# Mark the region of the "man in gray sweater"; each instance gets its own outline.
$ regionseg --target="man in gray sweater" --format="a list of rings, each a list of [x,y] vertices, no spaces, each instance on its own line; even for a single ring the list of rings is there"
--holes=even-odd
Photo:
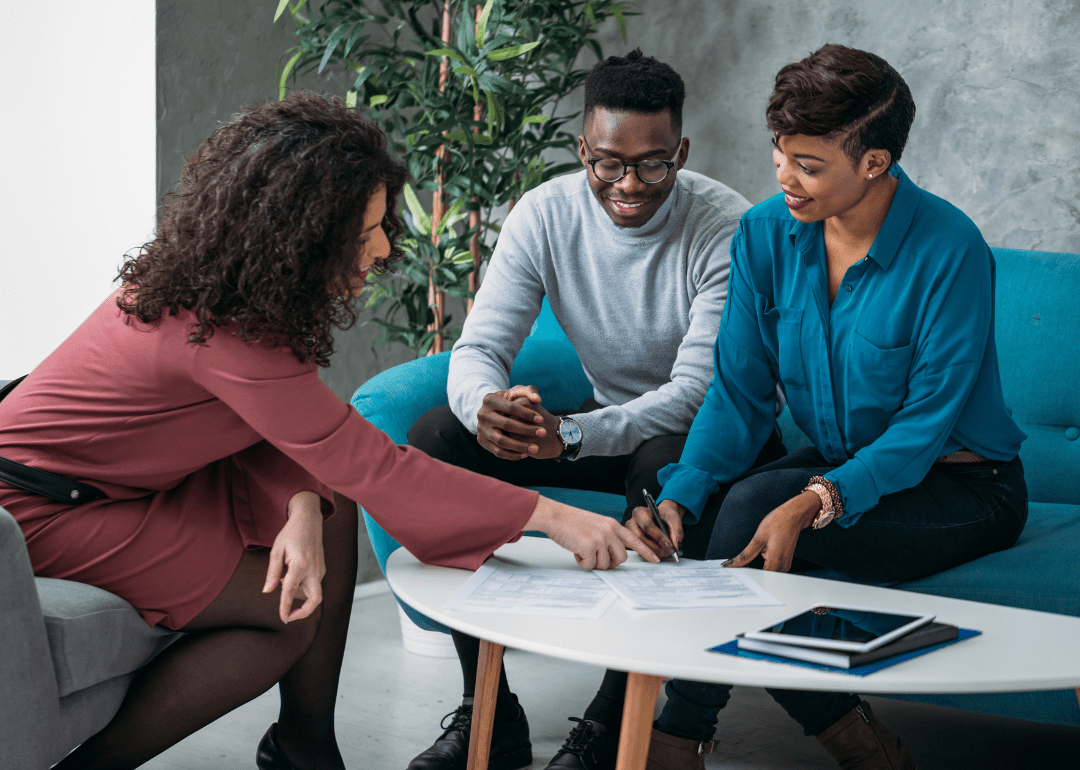
[[[727,291],[730,240],[749,202],[723,184],[684,169],[690,141],[681,135],[684,84],[676,71],[637,50],[624,57],[612,57],[596,65],[586,80],[584,127],[578,144],[583,171],[552,180],[525,194],[507,217],[485,277],[451,358],[448,383],[449,405],[423,415],[409,431],[409,443],[442,460],[514,483],[602,490],[626,495],[628,515],[644,502],[642,489],[658,494],[657,471],[677,459],[712,377],[712,352]],[[509,370],[545,299],[577,351],[594,393],[575,413],[555,415],[543,407],[543,394],[532,385],[509,386]],[[598,695],[548,768],[599,770],[613,769],[626,675],[609,671]],[[479,640],[453,633],[465,680],[465,700],[441,737],[409,765],[410,770],[454,770],[465,767]],[[512,770],[531,763],[528,724],[503,675],[500,685],[490,765],[493,770]],[[714,522],[701,522],[660,545],[669,552],[679,546],[689,555],[702,558]]]

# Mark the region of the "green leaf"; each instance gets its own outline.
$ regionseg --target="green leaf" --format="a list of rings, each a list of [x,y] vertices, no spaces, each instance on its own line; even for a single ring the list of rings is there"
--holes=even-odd
[[[356,107],[358,93],[354,90],[349,90],[346,95],[346,107],[351,109]]]
[[[367,285],[364,291],[365,295],[365,299],[363,307],[366,310],[377,308],[392,296],[392,291],[381,284],[376,283]]]
[[[485,92],[487,104],[487,108],[489,119],[489,133],[493,133],[493,124],[502,124],[504,120],[505,114],[501,104],[493,92]]]
[[[317,72],[321,74],[329,61],[334,51],[340,42],[347,30],[346,25],[338,25],[331,34],[326,43],[326,48],[319,65]]]
[[[517,57],[530,51],[540,45],[539,41],[536,41],[500,49],[490,52],[487,56],[488,59],[494,61],[502,61]]]
[[[627,29],[624,14],[625,7],[621,2],[612,6],[612,11],[618,22],[623,41],[627,41]]]
[[[375,71],[367,66],[356,68],[358,74],[353,84],[352,88],[358,91],[362,88],[364,83],[369,79],[371,79],[373,83],[377,82],[377,77]]]
[[[288,61],[282,72],[279,85],[279,100],[285,99],[286,81],[293,68],[304,52],[303,50],[298,50],[296,54]]]
[[[527,116],[522,120],[522,129],[528,124],[541,124],[549,121],[553,118],[547,116],[539,115],[533,115]]]
[[[467,132],[463,130],[457,130],[455,131],[449,132],[442,136],[445,141],[466,141],[467,136]]]
[[[454,68],[453,67],[453,72],[470,76],[471,77],[477,77],[477,71],[470,66],[464,65]]]
[[[431,217],[424,210],[415,192],[408,183],[404,187],[404,195],[407,207],[412,215],[417,227],[423,234],[427,235],[431,233]]]
[[[387,102],[389,97],[384,94],[378,94],[372,96],[369,101],[369,105],[373,108],[378,106]]]
[[[425,52],[426,55],[443,57],[447,57],[464,64],[466,61],[462,56],[453,50],[448,48],[440,48]]]
[[[488,23],[495,0],[488,0],[483,9],[477,22],[475,36],[477,48],[482,49],[484,44],[483,42],[485,37]]]
[[[593,8],[594,0],[590,0],[585,6],[584,11],[587,18],[593,27],[597,27],[597,19]]]
[[[276,23],[288,5],[289,0],[280,0],[280,1],[274,16],[274,22]]]
[[[440,237],[455,220],[459,213],[466,202],[464,199],[458,199],[453,202],[448,210],[444,214],[434,234],[436,238]]]
[[[482,88],[489,91],[504,92],[512,90],[514,84],[506,78],[491,71],[482,72],[479,78],[479,83]]]
[[[473,257],[471,251],[461,251],[453,254],[449,257],[449,261],[456,265],[463,265],[465,264],[472,265],[473,261]]]

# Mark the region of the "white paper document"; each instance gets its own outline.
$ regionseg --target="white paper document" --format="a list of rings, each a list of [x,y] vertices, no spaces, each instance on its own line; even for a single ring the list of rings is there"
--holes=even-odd
[[[650,564],[646,562],[628,562],[613,570],[593,572],[617,593],[628,606],[638,609],[679,609],[766,606],[783,605],[781,601],[765,590],[742,570],[722,568],[719,561],[699,561],[684,559],[679,563]]]
[[[483,613],[589,619],[599,619],[618,597],[595,573],[579,570],[540,569],[508,564],[493,558],[480,567],[446,605],[447,609]]]

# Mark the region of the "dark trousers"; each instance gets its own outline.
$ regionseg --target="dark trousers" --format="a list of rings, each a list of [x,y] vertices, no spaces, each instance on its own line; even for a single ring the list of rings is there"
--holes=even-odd
[[[635,507],[645,506],[642,490],[647,488],[654,497],[659,495],[661,488],[657,478],[658,471],[670,463],[678,463],[687,435],[661,436],[645,441],[631,454],[611,457],[589,456],[573,461],[542,460],[529,458],[513,461],[498,458],[479,445],[476,437],[453,414],[449,406],[440,406],[422,415],[409,430],[408,443],[439,460],[520,486],[545,486],[606,492],[624,496],[627,503],[623,518],[625,523]],[[698,522],[684,528],[683,556],[702,560],[709,545],[719,507],[704,511]],[[782,457],[787,453],[777,434],[773,433],[754,465],[759,467]],[[589,398],[576,413],[591,411],[601,406]],[[724,485],[719,492],[725,494],[730,485]],[[553,414],[570,414],[566,409]]]
[[[656,477],[657,472],[667,464],[678,462],[687,435],[661,436],[645,441],[633,453],[614,457],[590,456],[573,461],[548,459],[505,460],[497,457],[479,445],[476,435],[470,432],[456,417],[447,405],[430,410],[420,417],[409,430],[407,443],[442,461],[519,486],[544,486],[605,492],[624,496],[627,501],[626,516],[636,507],[645,505],[642,489],[649,489],[651,495],[658,495],[660,487]],[[578,410],[556,410],[553,414],[560,415],[592,411],[601,405],[589,398]],[[712,528],[700,534],[700,549],[704,554]]]
[[[476,437],[453,414],[448,405],[425,412],[409,430],[408,442],[436,459],[520,486],[548,486],[599,491],[623,495],[628,503],[623,516],[624,523],[636,507],[644,505],[643,488],[655,497],[661,491],[656,475],[660,469],[679,460],[687,436],[683,435],[657,437],[644,442],[631,454],[613,457],[586,457],[573,461],[527,459],[512,461],[497,458],[478,444]],[[586,718],[604,722],[613,733],[618,733],[626,681],[626,673],[608,671],[595,699],[586,711]],[[697,524],[685,526],[681,553],[688,558],[704,559],[719,511],[717,507],[704,511]],[[464,673],[464,697],[473,697],[479,641],[461,632],[451,631]],[[754,465],[759,467],[784,456],[786,452],[778,434],[773,433]],[[500,682],[499,705],[511,718],[516,712],[516,700],[510,698],[504,672]],[[577,412],[591,411],[601,406],[589,398]],[[721,492],[726,493],[730,485],[723,485]]]
[[[627,502],[623,520],[627,519],[635,507],[645,505],[643,488],[656,497],[660,489],[656,473],[668,464],[678,461],[687,435],[662,436],[645,441],[631,454],[613,457],[589,456],[574,461],[527,458],[515,461],[498,458],[479,445],[476,437],[455,416],[449,406],[440,406],[422,415],[409,430],[408,443],[441,461],[520,486],[545,486],[605,492],[624,496]],[[464,683],[463,697],[474,697],[479,640],[461,632],[451,630],[462,670]],[[496,717],[515,718],[517,711],[517,700],[511,694],[504,669],[500,676]],[[686,531],[684,543],[702,556],[709,543],[712,528],[711,523]],[[576,412],[593,411],[601,406],[590,397]],[[568,409],[554,414],[569,414]]]
[[[808,564],[838,571],[856,582],[893,583],[917,579],[1014,545],[1027,519],[1027,493],[1021,462],[1018,458],[1008,462],[985,462],[965,464],[935,464],[918,486],[885,496],[848,528],[835,522],[819,530],[805,529],[798,539],[793,572]],[[716,523],[706,557],[712,559],[734,557],[750,542],[761,520],[773,509],[800,493],[812,476],[824,474],[833,468],[814,448],[802,448],[773,463],[752,470],[729,488],[710,497],[705,511],[713,510]],[[696,740],[712,739],[719,712],[729,698],[731,686],[671,680],[666,685],[668,701],[656,725],[661,731]],[[771,689],[767,690],[809,735],[819,734],[859,702],[855,695]]]

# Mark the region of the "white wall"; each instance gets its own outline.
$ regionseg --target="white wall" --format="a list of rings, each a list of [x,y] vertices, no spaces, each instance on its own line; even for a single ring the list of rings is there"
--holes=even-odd
[[[89,3],[84,0],[56,0],[46,3],[0,0],[0,72],[6,73],[0,123],[0,381],[26,374],[57,346],[107,295],[124,253],[151,238],[155,214],[155,3],[150,0],[114,0],[108,3]]]

